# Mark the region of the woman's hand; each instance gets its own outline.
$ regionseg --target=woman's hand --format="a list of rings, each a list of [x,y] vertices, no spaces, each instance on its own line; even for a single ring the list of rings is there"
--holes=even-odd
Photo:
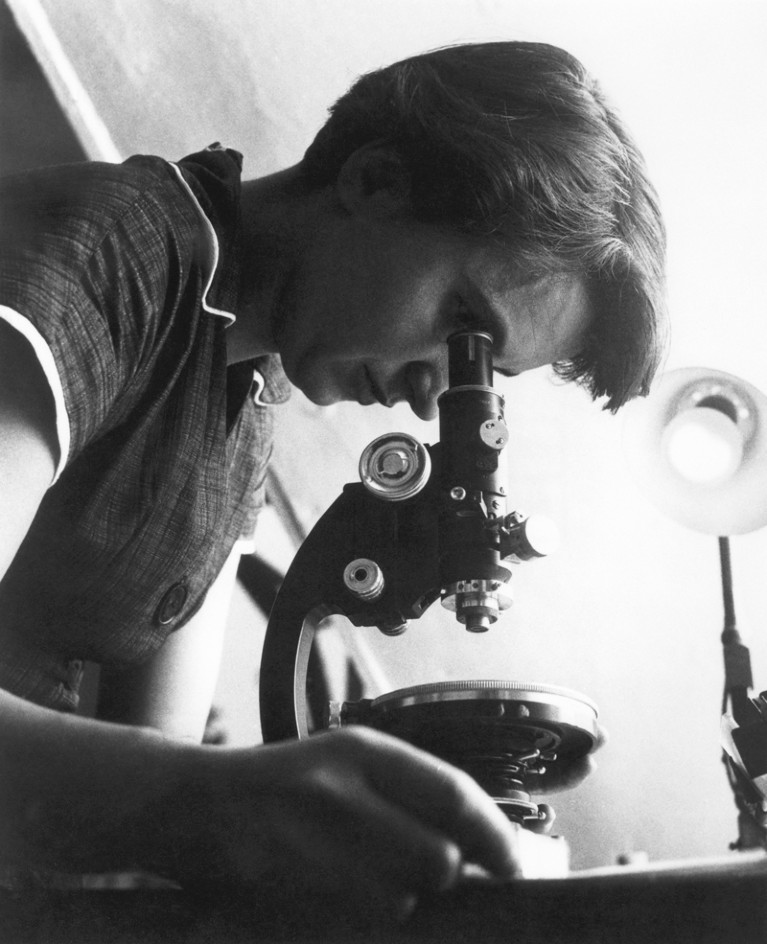
[[[205,843],[208,861],[199,855],[180,863],[181,879],[203,880],[210,877],[225,882],[263,888],[259,898],[275,889],[288,889],[293,896],[325,894],[342,897],[346,908],[372,919],[401,918],[410,913],[420,893],[445,890],[457,883],[463,863],[475,863],[497,878],[510,878],[518,872],[517,832],[486,793],[468,775],[399,740],[367,728],[353,727],[298,741],[245,750],[210,749],[212,795],[199,812],[207,821]]]

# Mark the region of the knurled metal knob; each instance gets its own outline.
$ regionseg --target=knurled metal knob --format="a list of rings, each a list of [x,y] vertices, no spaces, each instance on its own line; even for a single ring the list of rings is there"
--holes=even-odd
[[[359,466],[360,479],[367,490],[378,497],[390,501],[400,501],[411,497],[420,492],[428,480],[431,472],[431,462],[429,454],[424,445],[414,437],[404,433],[384,434],[374,440],[366,447],[361,456]]]

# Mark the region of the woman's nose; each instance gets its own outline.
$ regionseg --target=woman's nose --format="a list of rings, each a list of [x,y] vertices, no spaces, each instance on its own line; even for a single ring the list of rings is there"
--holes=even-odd
[[[436,364],[428,364],[424,362],[413,362],[407,366],[406,375],[408,394],[407,398],[414,413],[422,420],[433,420],[438,414],[438,408],[437,401],[439,396],[447,386],[447,377],[446,368]]]

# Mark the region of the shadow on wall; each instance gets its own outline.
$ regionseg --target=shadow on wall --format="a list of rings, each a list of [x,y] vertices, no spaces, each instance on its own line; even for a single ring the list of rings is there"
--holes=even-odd
[[[5,175],[40,166],[84,160],[85,155],[37,62],[5,2],[0,1],[0,174]]]

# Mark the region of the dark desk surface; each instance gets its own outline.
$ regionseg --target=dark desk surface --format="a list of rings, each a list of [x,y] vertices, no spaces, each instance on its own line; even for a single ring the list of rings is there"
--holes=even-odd
[[[638,944],[763,944],[767,941],[767,858],[745,855],[714,863],[691,862],[680,868],[613,869],[554,880],[523,880],[506,886],[468,885],[448,894],[422,901],[410,921],[398,928],[358,928],[344,920],[342,907],[331,903],[289,902],[279,909],[265,907],[249,896],[221,893],[211,895],[159,890],[67,892],[0,893],[0,943],[5,944],[225,944],[421,944]]]

